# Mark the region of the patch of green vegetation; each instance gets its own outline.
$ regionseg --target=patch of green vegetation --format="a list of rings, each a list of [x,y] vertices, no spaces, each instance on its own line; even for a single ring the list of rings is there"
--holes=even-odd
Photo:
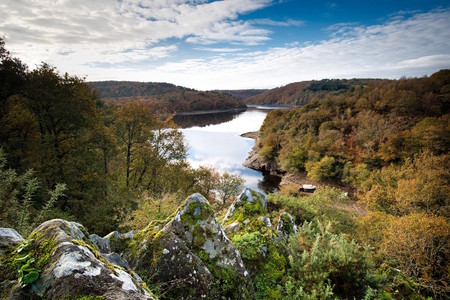
[[[203,220],[209,215],[213,214],[212,210],[208,203],[202,202],[190,201],[189,205],[183,214],[181,214],[181,221],[186,225],[196,225],[198,220]]]
[[[206,241],[206,237],[205,236],[206,234],[204,229],[199,225],[196,225],[193,232],[193,245],[195,248],[199,248],[203,246],[204,245]]]
[[[294,232],[294,228],[290,218],[289,215],[285,214],[284,213],[281,217],[281,221],[283,222],[283,227],[286,234],[289,235]]]
[[[335,230],[340,232],[349,233],[354,232],[356,226],[355,222],[356,216],[352,213],[339,206],[350,204],[350,200],[342,197],[342,192],[333,188],[323,188],[317,190],[314,194],[302,197],[295,197],[285,196],[278,194],[269,194],[267,197],[267,201],[278,207],[281,207],[291,214],[300,224],[306,221],[310,222],[318,217],[322,221],[333,221]],[[284,222],[285,226],[291,222]]]

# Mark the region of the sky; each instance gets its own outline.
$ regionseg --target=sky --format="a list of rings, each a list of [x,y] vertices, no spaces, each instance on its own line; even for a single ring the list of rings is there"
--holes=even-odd
[[[0,34],[5,40],[7,49],[32,69],[44,62],[56,67],[63,73],[84,77],[87,81],[112,80],[167,82],[200,90],[223,89],[271,88],[282,86],[292,82],[330,78],[382,78],[421,77],[450,66],[450,0],[418,0],[325,1],[281,0],[227,0],[221,1],[191,0],[0,0]]]

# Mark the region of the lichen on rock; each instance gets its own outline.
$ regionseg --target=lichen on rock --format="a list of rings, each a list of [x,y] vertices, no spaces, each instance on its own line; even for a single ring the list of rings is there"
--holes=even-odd
[[[20,278],[7,277],[6,272],[0,272],[0,281],[4,290],[1,298],[16,299],[50,299],[81,298],[90,296],[101,297],[108,299],[155,299],[143,283],[129,274],[119,266],[110,263],[102,257],[98,249],[89,239],[86,229],[78,223],[56,219],[45,222],[36,228],[25,241],[13,250],[6,253],[2,256],[2,260],[8,273],[16,274],[17,262],[26,258],[30,264],[39,274],[34,281],[28,283],[24,281],[20,285]]]
[[[230,242],[217,219],[208,201],[201,194],[194,194],[188,198],[175,214],[163,227],[156,230],[152,223],[142,232],[137,232],[134,239],[139,242],[134,243],[138,247],[133,255],[133,250],[136,246],[131,247],[129,256],[131,267],[146,280],[149,285],[160,291],[162,299],[255,299],[251,280],[239,254],[234,245]]]

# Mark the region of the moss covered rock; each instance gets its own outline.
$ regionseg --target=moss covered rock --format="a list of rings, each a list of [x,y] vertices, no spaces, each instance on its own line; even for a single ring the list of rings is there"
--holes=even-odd
[[[64,299],[68,298],[95,299],[102,297],[106,299],[154,299],[143,282],[136,277],[119,266],[110,263],[103,258],[97,248],[89,239],[87,231],[82,225],[72,222],[56,219],[45,222],[35,229],[26,240],[17,247],[5,253],[1,258],[3,266],[0,276],[0,280],[5,288],[2,292],[2,299]]]
[[[283,212],[278,219],[277,228],[278,233],[287,241],[289,240],[290,236],[298,232],[298,229],[295,223],[295,221],[292,215],[287,212]]]
[[[267,204],[265,196],[250,189],[245,189],[230,207],[222,224],[229,237],[239,251],[246,267],[249,272],[253,282],[258,299],[281,299],[282,282],[286,272],[286,268],[288,261],[288,250],[285,239],[281,236],[279,232],[273,229],[271,222],[267,215]]]
[[[150,285],[160,292],[160,299],[254,299],[255,297],[251,280],[241,258],[239,253],[227,237],[223,230],[207,200],[199,194],[191,195],[172,217],[165,224],[153,222],[142,231],[135,234],[127,255],[132,268]]]

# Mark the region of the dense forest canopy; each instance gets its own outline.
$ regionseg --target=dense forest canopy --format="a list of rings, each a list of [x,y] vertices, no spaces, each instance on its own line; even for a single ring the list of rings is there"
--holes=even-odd
[[[217,91],[199,91],[167,83],[141,82],[104,81],[102,82],[88,82],[94,89],[99,92],[101,99],[107,103],[114,103],[118,104],[136,100],[148,102],[154,109],[169,112],[184,112],[233,109],[242,109],[246,107],[244,103],[235,97],[228,93]]]
[[[378,81],[377,79],[325,79],[318,81],[305,81],[288,84],[284,86],[268,90],[256,95],[248,97],[244,101],[248,104],[272,104],[297,106],[301,106],[308,103],[314,99],[323,97],[329,94],[337,94],[358,88],[362,88],[371,82]]]

